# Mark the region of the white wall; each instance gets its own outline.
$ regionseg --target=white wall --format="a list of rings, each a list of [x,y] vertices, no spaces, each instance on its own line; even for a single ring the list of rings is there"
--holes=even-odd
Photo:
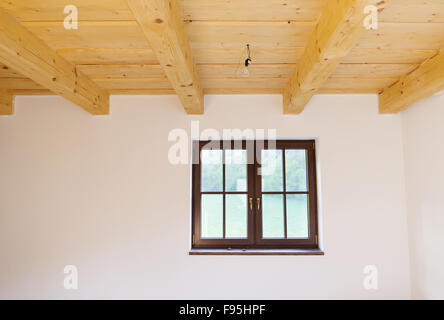
[[[59,97],[17,97],[15,116],[0,118],[0,298],[217,298],[284,299],[313,298],[363,299],[410,298],[410,281],[406,217],[401,116],[380,116],[377,110],[377,97],[372,95],[331,95],[315,96],[301,116],[283,116],[281,96],[276,95],[206,96],[205,116],[186,116],[176,96],[112,96],[112,115],[94,117]],[[263,128],[276,128],[279,137],[314,137],[318,139],[318,156],[320,175],[322,240],[326,256],[189,256],[190,222],[190,167],[169,165],[167,154],[172,143],[166,140],[172,128],[189,129],[191,119],[200,120],[200,128]],[[68,264],[77,265],[79,272],[79,288],[76,292],[63,290],[63,267]],[[379,290],[367,291],[363,287],[365,265],[377,265],[379,272]]]
[[[444,241],[444,129],[443,121],[444,117],[444,95],[430,97],[409,108],[402,113],[405,160],[407,200],[412,278],[412,293],[414,298],[423,299],[444,299],[444,252],[442,248]]]

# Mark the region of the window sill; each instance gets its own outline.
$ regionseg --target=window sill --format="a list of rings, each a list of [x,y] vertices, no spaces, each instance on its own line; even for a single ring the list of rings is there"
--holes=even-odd
[[[228,249],[192,249],[189,251],[189,255],[324,255],[323,251],[319,249]]]

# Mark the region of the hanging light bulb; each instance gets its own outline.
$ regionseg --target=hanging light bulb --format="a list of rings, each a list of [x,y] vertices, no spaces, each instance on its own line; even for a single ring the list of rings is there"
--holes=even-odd
[[[250,52],[250,48],[248,43],[247,45],[247,52],[248,56],[246,60],[245,59],[244,67],[242,71],[243,76],[248,77],[250,75],[248,67],[249,67],[252,62]]]

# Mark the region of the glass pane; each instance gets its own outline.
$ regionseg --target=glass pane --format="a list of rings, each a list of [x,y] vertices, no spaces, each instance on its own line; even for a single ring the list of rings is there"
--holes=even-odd
[[[236,191],[240,192],[247,191],[247,155],[246,150],[225,150],[225,160],[226,168],[225,166],[226,182],[226,191]]]
[[[307,191],[307,179],[306,156],[306,150],[300,149],[294,149],[292,150],[285,150],[285,156],[286,178],[286,191],[300,192]]]
[[[212,191],[222,191],[223,186],[222,175],[223,170],[222,167],[222,150],[201,150],[201,191],[205,192]]]
[[[247,194],[226,194],[226,238],[247,238]]]
[[[213,195],[203,194],[201,202],[201,238],[223,238],[223,194]]]
[[[262,160],[261,174],[262,176],[262,192],[277,191],[283,191],[283,177],[282,150],[262,150],[261,156]]]
[[[307,195],[303,194],[287,194],[286,202],[287,208],[287,238],[308,238],[309,231],[308,220],[308,200]]]
[[[263,238],[284,238],[284,221],[283,198],[283,194],[263,194],[262,199],[262,220]]]

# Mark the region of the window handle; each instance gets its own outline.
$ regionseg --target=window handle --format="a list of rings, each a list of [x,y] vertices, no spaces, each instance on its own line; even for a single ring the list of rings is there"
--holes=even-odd
[[[261,202],[260,197],[258,197],[257,200],[257,209],[259,212],[260,208],[260,200]]]
[[[253,205],[253,200],[250,196],[249,200],[250,210],[250,211],[254,210],[252,209]]]

